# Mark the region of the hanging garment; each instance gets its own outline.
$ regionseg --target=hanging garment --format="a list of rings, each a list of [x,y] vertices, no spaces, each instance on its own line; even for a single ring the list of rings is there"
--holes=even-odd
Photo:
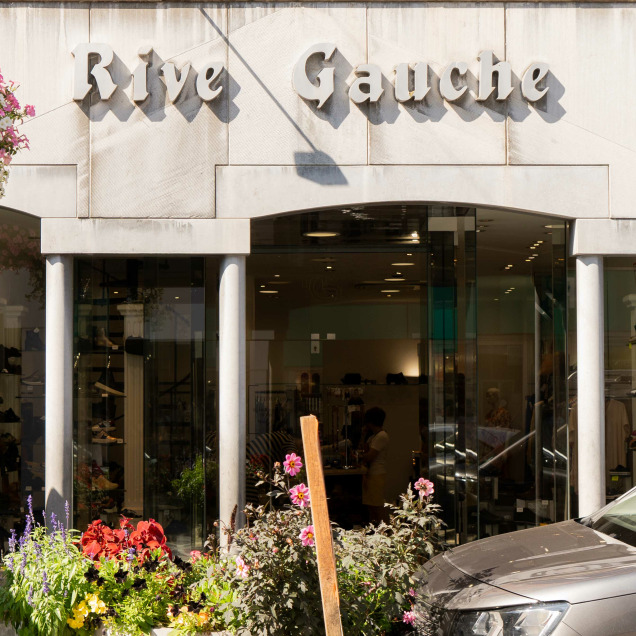
[[[605,414],[605,448],[606,470],[614,470],[618,465],[626,466],[627,462],[626,457],[626,439],[630,436],[631,429],[625,405],[617,400],[611,399],[606,401]]]

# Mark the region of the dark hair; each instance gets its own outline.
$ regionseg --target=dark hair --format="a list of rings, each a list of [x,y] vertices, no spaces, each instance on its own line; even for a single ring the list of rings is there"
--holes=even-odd
[[[385,411],[378,407],[372,407],[365,412],[364,417],[364,423],[369,423],[375,426],[382,427],[384,423],[386,415]]]

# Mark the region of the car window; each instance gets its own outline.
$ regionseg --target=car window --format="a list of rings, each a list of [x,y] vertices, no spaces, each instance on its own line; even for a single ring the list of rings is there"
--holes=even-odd
[[[583,523],[591,528],[636,547],[636,489],[633,490],[602,509],[598,512],[583,520]]]

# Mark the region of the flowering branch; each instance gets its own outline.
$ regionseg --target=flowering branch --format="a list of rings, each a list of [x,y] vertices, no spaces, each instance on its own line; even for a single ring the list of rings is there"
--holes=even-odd
[[[25,118],[35,116],[35,108],[31,105],[27,105],[22,109],[18,100],[15,95],[18,85],[11,81],[7,82],[0,73],[0,197],[4,196],[6,183],[9,175],[9,165],[18,151],[24,148],[29,149],[29,140],[24,134],[20,135],[17,126],[23,123]]]

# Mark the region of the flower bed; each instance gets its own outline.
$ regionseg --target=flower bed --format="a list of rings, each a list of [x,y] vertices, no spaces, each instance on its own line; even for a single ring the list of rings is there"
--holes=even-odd
[[[51,517],[41,524],[34,518],[30,504],[23,535],[10,537],[11,552],[4,557],[4,580],[0,588],[0,619],[14,626],[20,635],[78,634],[87,636],[102,628],[108,635],[217,633],[256,634],[324,634],[313,533],[310,492],[302,480],[302,458],[290,454],[284,466],[276,465],[273,476],[257,475],[271,486],[271,505],[246,508],[247,525],[237,532],[228,532],[229,550],[218,550],[216,535],[209,538],[204,552],[193,551],[187,561],[171,553],[161,526],[153,520],[141,521],[134,526],[123,516],[119,528],[110,528],[97,519],[82,534],[69,528],[68,509],[65,523]],[[346,634],[399,634],[413,632],[418,617],[415,611],[415,572],[436,549],[437,506],[431,502],[432,483],[421,479],[401,497],[401,506],[391,508],[390,523],[351,532],[334,526],[334,539],[343,626]]]

